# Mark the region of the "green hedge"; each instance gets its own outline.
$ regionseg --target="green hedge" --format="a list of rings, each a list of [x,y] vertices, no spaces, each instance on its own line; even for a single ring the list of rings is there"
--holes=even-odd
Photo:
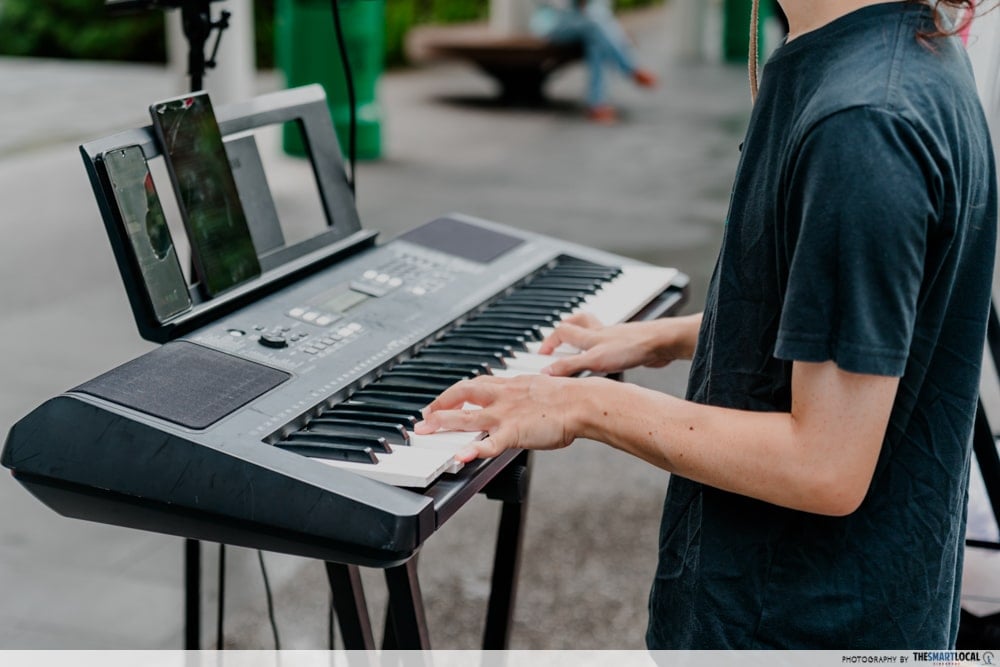
[[[116,59],[146,61],[163,61],[165,50],[163,19],[161,12],[151,12],[133,16],[110,18],[106,16],[102,0],[0,0],[0,53],[11,55],[95,59]]]
[[[152,10],[128,16],[108,16],[102,0],[0,0],[0,54],[43,57],[160,62],[165,61],[165,44],[163,11]],[[488,11],[488,0],[386,0],[386,60],[389,66],[404,63],[403,45],[406,32],[413,25],[424,23],[449,23],[485,19]],[[257,65],[263,68],[273,67],[274,0],[254,0]],[[618,8],[653,4],[662,0],[614,0]]]

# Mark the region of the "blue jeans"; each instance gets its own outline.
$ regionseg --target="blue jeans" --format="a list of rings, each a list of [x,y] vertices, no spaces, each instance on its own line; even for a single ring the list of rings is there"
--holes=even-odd
[[[534,34],[554,42],[582,42],[589,76],[586,98],[588,106],[595,107],[606,103],[606,85],[604,73],[605,65],[617,66],[625,75],[632,75],[636,69],[635,58],[627,38],[608,5],[600,0],[591,0],[583,10],[563,9],[547,6],[540,7],[532,18],[531,27]]]

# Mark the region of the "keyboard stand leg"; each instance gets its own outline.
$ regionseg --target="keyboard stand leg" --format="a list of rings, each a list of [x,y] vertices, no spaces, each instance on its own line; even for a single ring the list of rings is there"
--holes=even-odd
[[[358,566],[329,562],[325,562],[332,597],[332,601],[346,650],[373,650],[375,646],[372,629]]]
[[[482,646],[484,650],[507,650],[514,609],[522,543],[522,528],[526,515],[528,503],[528,472],[530,468],[530,452],[525,451],[506,468],[519,478],[507,483],[495,496],[488,488],[486,496],[502,500],[501,516],[498,530],[487,615]],[[524,472],[516,471],[520,465]]]
[[[200,608],[201,588],[200,584],[201,574],[201,556],[200,541],[186,538],[184,542],[185,611],[184,649],[189,650],[200,650],[200,629],[201,619]]]
[[[417,575],[417,558],[413,557],[404,564],[386,569],[385,574],[389,596],[386,623],[386,630],[383,645],[383,649],[418,650],[431,649],[425,613]]]

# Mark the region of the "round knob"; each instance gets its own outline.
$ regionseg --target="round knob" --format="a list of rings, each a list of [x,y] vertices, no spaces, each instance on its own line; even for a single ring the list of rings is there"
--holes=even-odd
[[[278,349],[287,347],[288,343],[287,339],[283,335],[269,334],[262,334],[259,340],[260,344],[266,347]]]

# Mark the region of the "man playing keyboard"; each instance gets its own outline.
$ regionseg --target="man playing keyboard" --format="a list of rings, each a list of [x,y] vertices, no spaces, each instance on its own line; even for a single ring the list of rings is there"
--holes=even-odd
[[[725,234],[703,315],[606,327],[584,314],[568,318],[542,343],[542,354],[576,347],[578,355],[557,355],[543,376],[481,377],[454,385],[427,407],[418,434],[450,429],[485,432],[488,436],[458,454],[460,461],[493,456],[509,448],[555,449],[584,437],[609,444],[673,473],[662,518],[658,569],[651,594],[647,644],[652,648],[953,648],[957,631],[970,446],[992,274],[997,204],[996,179],[986,126],[964,53],[941,10],[966,7],[967,1],[780,0],[790,24],[789,38],[768,61],[736,177]],[[693,359],[686,400],[600,377],[568,378],[582,370],[610,373],[642,365],[661,366],[677,359]]]

